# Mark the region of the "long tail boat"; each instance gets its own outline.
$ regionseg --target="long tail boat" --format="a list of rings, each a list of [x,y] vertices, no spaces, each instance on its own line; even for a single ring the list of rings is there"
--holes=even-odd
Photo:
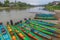
[[[11,25],[8,24],[7,27],[8,31],[11,36],[11,40],[19,40],[18,36],[16,34],[11,26]]]
[[[40,20],[41,21],[37,20],[30,20],[30,22],[37,23],[42,25],[51,27],[55,25],[57,25],[52,23],[42,21]]]
[[[28,36],[23,33],[18,27],[14,26],[13,26],[15,30],[15,31],[19,37],[20,38],[23,40],[31,40]]]
[[[58,35],[54,33],[47,31],[49,30],[44,30],[44,28],[41,28],[37,26],[31,25],[29,25],[35,29],[45,33],[56,37],[60,38],[60,35]]]
[[[41,23],[31,22],[31,24],[38,25],[40,27],[46,28],[47,29],[51,31],[51,32],[60,33],[59,29],[60,30],[60,29],[55,28],[53,27],[46,26],[39,24]]]
[[[30,31],[23,27],[19,27],[22,31],[30,37],[35,40],[43,40],[43,38],[39,37]]]
[[[7,30],[6,26],[4,26],[1,22],[0,25],[0,31],[1,35],[0,33],[1,38],[0,39],[3,40],[11,40],[11,37]]]
[[[47,30],[43,30],[43,29],[36,26],[32,24],[31,25],[31,21],[30,24],[27,24],[35,29],[47,34],[60,38],[60,35],[58,35],[54,33],[50,32]],[[28,23],[27,21],[26,24]],[[25,21],[26,21],[26,20],[25,19]]]
[[[39,32],[40,34],[39,35],[46,38],[51,40],[51,37],[48,35],[41,32]],[[28,29],[29,29],[27,25],[26,25]],[[18,25],[21,27],[20,25],[22,24]],[[30,31],[31,31],[31,30],[30,29]],[[48,36],[48,37],[47,38],[47,36]]]

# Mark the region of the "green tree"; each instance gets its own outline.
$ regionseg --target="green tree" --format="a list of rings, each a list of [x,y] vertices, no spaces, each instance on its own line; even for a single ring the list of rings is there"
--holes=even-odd
[[[57,5],[60,6],[60,3]]]
[[[17,6],[22,7],[30,6],[30,4],[25,3],[21,2],[17,2]]]
[[[48,6],[52,6],[54,4],[50,3],[49,2]]]
[[[21,7],[24,6],[22,2],[17,2],[17,6]]]
[[[0,1],[0,7],[4,6],[3,5],[2,1],[1,3]]]
[[[4,2],[4,6],[7,7],[9,7],[9,0],[5,0]]]

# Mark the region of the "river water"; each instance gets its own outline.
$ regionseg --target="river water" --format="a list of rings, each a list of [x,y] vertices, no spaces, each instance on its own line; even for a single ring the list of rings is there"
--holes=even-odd
[[[42,9],[45,7],[33,7],[35,8],[31,8],[22,10],[15,9],[17,10],[13,9],[7,10],[0,10],[0,21],[4,23],[4,24],[8,21],[12,19],[13,21],[14,19],[14,23],[15,22],[19,20],[23,20],[25,18],[34,18],[36,13],[53,13],[55,12],[50,12]]]

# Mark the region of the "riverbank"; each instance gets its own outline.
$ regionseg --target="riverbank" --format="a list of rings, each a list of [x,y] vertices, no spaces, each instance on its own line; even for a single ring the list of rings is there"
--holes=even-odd
[[[50,11],[59,10],[60,10],[60,6],[46,6],[45,8]]]
[[[33,12],[38,12],[38,13],[42,13],[40,12],[39,8],[41,8],[41,7],[35,7],[35,8],[27,8],[27,10],[25,10],[23,9],[23,10],[19,10],[17,9],[17,10],[16,9],[13,9],[13,10],[3,10],[3,11],[0,11],[0,21],[2,21],[5,24],[7,21],[12,19],[15,23],[17,20],[23,20],[24,18],[32,18],[33,19],[35,17],[36,13]],[[59,21],[58,20],[49,20],[49,21],[48,20],[44,20],[48,22],[52,22],[52,23],[55,23],[58,24]],[[42,12],[45,13],[44,9]],[[50,12],[48,12],[46,11],[46,13],[50,13]],[[52,14],[53,12],[51,12]],[[33,11],[33,10],[35,10]],[[30,12],[30,11],[32,11]],[[7,7],[8,8],[8,7]],[[39,12],[38,11],[39,11]],[[32,12],[32,13],[31,13]],[[41,20],[41,19],[40,20]]]
[[[0,10],[9,9],[23,9],[32,8],[29,6],[25,7],[0,7]]]

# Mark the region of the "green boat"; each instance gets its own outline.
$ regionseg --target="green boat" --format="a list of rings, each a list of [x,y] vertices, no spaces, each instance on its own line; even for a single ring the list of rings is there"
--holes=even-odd
[[[52,23],[42,21],[40,20],[41,21],[37,20],[28,20],[31,22],[39,24],[46,26],[53,27],[51,26],[57,25]]]
[[[19,27],[24,30],[22,30],[22,31],[27,34],[27,35],[35,40],[44,40],[42,38],[36,35],[30,31],[23,27]]]
[[[48,33],[48,34],[56,37],[60,37],[59,35],[51,32],[52,31],[45,30],[45,28],[41,27],[43,28],[36,26],[32,27],[38,30],[43,31],[45,32],[43,33]]]
[[[48,35],[41,32],[38,32],[41,34],[39,35],[43,37],[51,40],[51,37]],[[25,28],[29,29],[29,28],[32,29],[31,27],[24,23],[21,25],[23,26],[19,25],[20,27],[24,27],[24,25],[28,27]],[[30,30],[30,31],[31,31],[32,30]],[[47,38],[47,36],[48,36],[48,37]]]
[[[59,32],[60,29],[55,28],[53,27],[45,26],[35,22],[31,21],[30,23],[38,26],[41,27],[52,30],[52,31],[60,34],[60,30]]]
[[[19,38],[14,31],[13,27],[12,26],[8,24],[7,27],[8,31],[11,36],[11,40],[21,40]]]
[[[48,20],[58,20],[54,17],[35,17],[35,19],[39,19]]]
[[[15,30],[15,31],[18,35],[18,36],[24,40],[30,40],[30,38],[26,35],[16,26],[14,26]]]

